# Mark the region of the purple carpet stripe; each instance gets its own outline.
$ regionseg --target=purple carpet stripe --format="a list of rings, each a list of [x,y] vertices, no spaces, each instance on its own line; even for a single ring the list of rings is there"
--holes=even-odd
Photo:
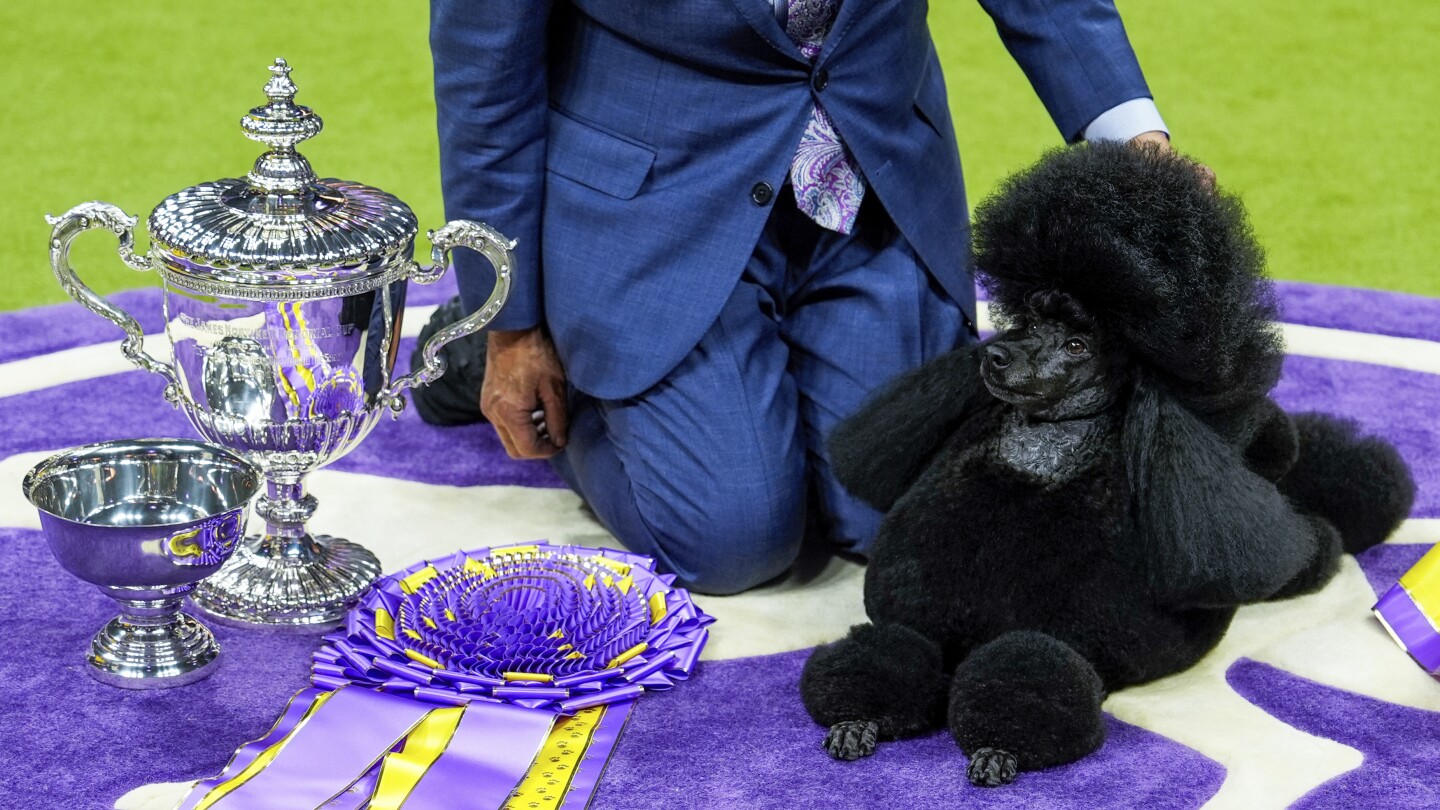
[[[94,681],[83,669],[90,638],[115,612],[114,601],[60,570],[38,531],[0,529],[0,625],[5,626],[10,649],[0,665],[0,722],[12,740],[24,740],[24,745],[0,745],[0,808],[111,808],[118,797],[144,783],[201,778],[220,772],[238,745],[265,734],[294,692],[308,685],[310,654],[319,642],[319,633],[244,631],[211,624],[223,650],[219,670],[200,687],[149,692],[115,689]]]
[[[408,288],[406,302],[407,306],[440,305],[458,293],[454,277],[450,272],[440,281],[430,285],[423,285],[411,283]],[[428,262],[428,254],[423,257]]]
[[[1385,544],[1373,547],[1355,556],[1377,598],[1390,589],[1431,547],[1429,543],[1407,544]],[[1440,541],[1440,537],[1435,537],[1435,541]]]
[[[451,427],[436,427],[423,423],[412,403],[396,421],[384,415],[371,434],[351,452],[326,469],[365,473],[428,483],[460,486],[501,485],[558,488],[565,484],[544,461],[519,461],[508,458],[493,428],[486,424]],[[408,370],[408,360],[415,344],[413,338],[401,341],[398,365]]]
[[[1440,401],[1440,376],[1369,364],[1308,357],[1291,356],[1286,359],[1283,376],[1274,393],[1275,400],[1288,411],[1320,410],[1356,420],[1366,431],[1386,437],[1395,444],[1412,468],[1419,489],[1412,514],[1416,517],[1440,517],[1440,421],[1436,420],[1435,407]]]
[[[1161,736],[1107,717],[1108,740],[1097,753],[1074,764],[1022,775],[1015,784],[999,791],[974,787],[966,779],[963,756],[947,732],[882,744],[874,756],[850,763],[831,760],[821,745],[825,730],[812,721],[801,706],[797,680],[809,650],[756,658],[704,663],[698,674],[681,688],[643,697],[638,703],[602,781],[591,810],[619,810],[638,807],[735,808],[900,808],[918,810],[946,808],[1198,808],[1217,791],[1224,777],[1223,767],[1190,749]]]
[[[1440,299],[1387,291],[1281,281],[1276,283],[1281,303],[1281,317],[1284,322],[1353,331],[1434,341],[1440,341]]]
[[[126,336],[122,330],[76,303],[62,303],[0,314],[0,363],[76,347],[120,340]],[[131,313],[139,322],[145,333],[159,332],[164,329],[160,290],[154,287],[122,291],[105,297],[111,302]]]
[[[1440,803],[1440,713],[1401,706],[1314,682],[1259,662],[1241,659],[1227,671],[1227,681],[1240,695],[1282,722],[1313,735],[1326,738],[1361,751],[1365,758],[1360,766],[1317,787],[1291,806],[1292,810],[1354,810],[1358,808],[1384,808],[1390,810],[1434,810]]]

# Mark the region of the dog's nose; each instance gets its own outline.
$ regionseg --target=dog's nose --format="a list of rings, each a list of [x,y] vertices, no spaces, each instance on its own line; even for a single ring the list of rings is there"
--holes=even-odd
[[[1002,369],[1006,367],[1011,363],[1012,359],[1010,351],[1003,346],[998,344],[992,344],[986,348],[986,357],[993,367]]]

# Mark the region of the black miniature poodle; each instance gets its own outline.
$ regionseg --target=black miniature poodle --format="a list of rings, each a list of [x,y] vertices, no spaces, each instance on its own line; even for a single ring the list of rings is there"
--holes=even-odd
[[[1409,470],[1392,446],[1330,416],[1285,414],[1268,398],[1284,359],[1273,294],[1241,204],[1200,179],[1195,163],[1174,154],[1096,143],[1059,150],[1011,180],[975,214],[975,259],[1004,332],[983,344],[954,351],[894,381],[835,431],[830,444],[837,475],[855,495],[886,512],[866,573],[864,599],[870,622],[812,653],[802,676],[802,696],[811,717],[829,729],[824,746],[837,759],[870,755],[878,741],[919,734],[945,723],[969,759],[969,777],[976,785],[1004,785],[1019,772],[1070,762],[1097,750],[1105,737],[1100,704],[1109,691],[1187,669],[1222,639],[1238,605],[1314,591],[1334,575],[1339,557],[1381,542],[1407,514],[1415,492]]]

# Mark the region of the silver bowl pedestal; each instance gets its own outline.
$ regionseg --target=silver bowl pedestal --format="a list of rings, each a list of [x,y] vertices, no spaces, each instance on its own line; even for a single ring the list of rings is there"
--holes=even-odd
[[[459,219],[429,233],[432,265],[423,267],[412,260],[418,221],[406,204],[378,188],[316,175],[294,146],[321,131],[320,117],[293,101],[296,90],[284,60],[276,60],[264,91],[269,103],[253,109],[240,121],[246,136],[269,147],[246,176],[195,185],[164,199],[146,221],[151,245],[143,256],[133,251],[136,218],[105,202],[84,203],[50,220],[52,269],[63,288],[76,300],[126,331],[121,351],[135,364],[166,379],[165,399],[183,410],[204,439],[238,452],[262,471],[267,483],[255,509],[266,525],[265,533],[247,538],[226,566],[203,583],[192,598],[200,609],[220,621],[272,627],[313,627],[337,623],[381,572],[376,556],[356,543],[306,530],[317,501],[305,492],[304,476],[345,455],[367,436],[382,413],[399,414],[405,389],[429,383],[444,372],[443,346],[486,326],[509,297],[514,243],[482,223]],[[393,378],[408,280],[433,284],[448,270],[450,251],[461,246],[479,252],[495,270],[494,288],[485,304],[468,317],[433,336],[423,349],[424,365],[412,374]],[[157,270],[164,283],[166,334],[171,351],[168,363],[146,353],[138,321],[89,290],[69,264],[71,240],[89,229],[105,229],[118,236],[121,259],[136,270]]]
[[[245,506],[260,488],[260,473],[241,457],[224,449],[191,440],[159,439],[111,442],[64,450],[34,467],[22,482],[25,496],[37,508],[48,545],[63,569],[98,588],[119,603],[121,613],[93,636],[86,671],[105,684],[132,689],[167,688],[191,683],[212,674],[221,650],[208,628],[180,611],[182,600],[203,578],[216,573],[235,548],[243,532]]]

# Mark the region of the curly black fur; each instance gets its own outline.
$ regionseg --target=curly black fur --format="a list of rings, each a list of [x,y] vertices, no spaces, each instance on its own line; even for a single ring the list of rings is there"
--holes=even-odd
[[[1017,314],[1037,291],[1060,291],[1083,303],[1094,317],[1111,328],[1161,376],[1165,387],[1191,411],[1208,416],[1261,399],[1277,382],[1284,353],[1274,319],[1278,309],[1272,288],[1263,275],[1264,253],[1254,239],[1241,202],[1198,181],[1194,162],[1175,153],[1138,149],[1113,142],[1054,150],[1035,166],[1008,179],[995,194],[977,208],[973,232],[975,265],[994,305]]]
[[[1379,438],[1360,436],[1356,423],[1316,413],[1305,413],[1294,416],[1299,451],[1294,470],[1280,481],[1280,490],[1300,508],[1323,516],[1340,530],[1346,552],[1357,553],[1382,541],[1409,512],[1416,493],[1407,465],[1392,445]]]
[[[1333,575],[1342,549],[1354,552],[1380,541],[1407,515],[1415,487],[1394,448],[1328,416],[1290,418],[1268,398],[1282,361],[1272,292],[1239,202],[1208,187],[1184,157],[1100,143],[1055,152],[1011,181],[976,213],[976,258],[1005,331],[985,345],[958,350],[892,382],[831,436],[835,473],[852,492],[886,512],[866,573],[865,604],[871,623],[814,652],[802,676],[802,696],[813,718],[831,728],[826,747],[836,757],[864,756],[881,740],[920,732],[946,721],[970,761],[975,784],[1002,785],[1021,771],[1072,761],[1096,749],[1104,738],[1099,705],[1106,692],[1187,669],[1220,641],[1238,605],[1314,591]]]

